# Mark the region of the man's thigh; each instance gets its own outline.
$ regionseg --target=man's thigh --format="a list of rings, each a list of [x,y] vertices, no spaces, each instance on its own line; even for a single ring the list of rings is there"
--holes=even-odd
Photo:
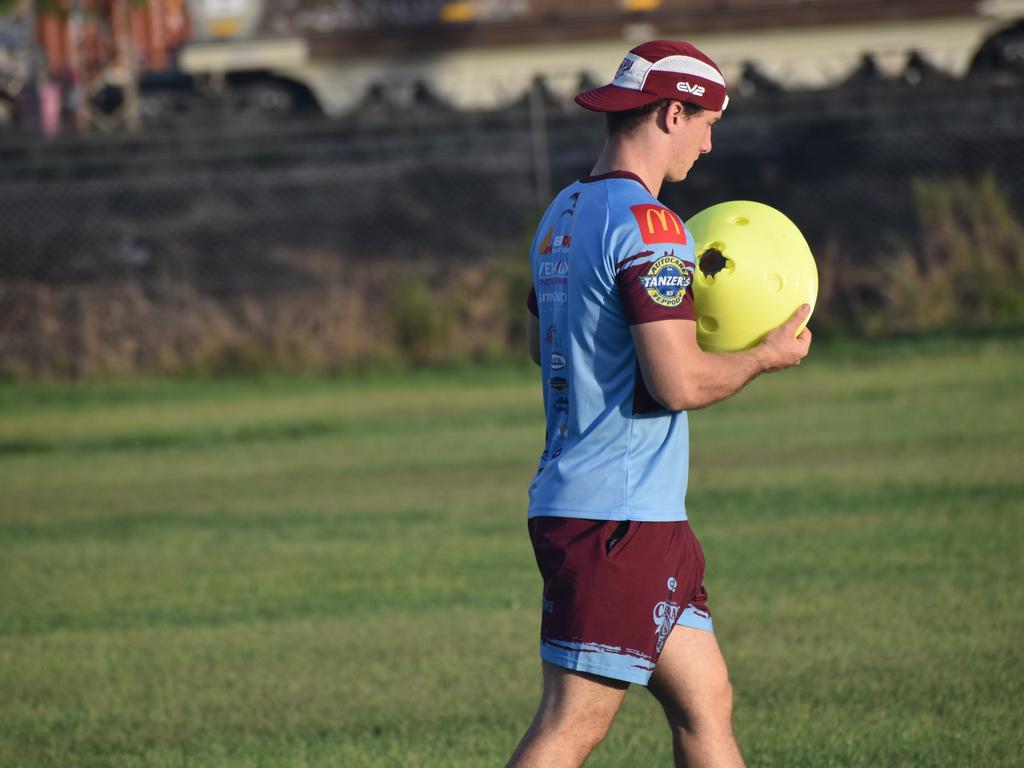
[[[552,720],[575,722],[581,725],[586,722],[607,727],[614,717],[630,684],[626,682],[566,669],[542,660],[543,676],[543,694],[539,714]]]
[[[728,717],[731,710],[731,691],[726,664],[713,632],[677,625],[670,634],[649,683],[649,688],[670,714],[675,714],[691,724],[705,717],[717,718]]]

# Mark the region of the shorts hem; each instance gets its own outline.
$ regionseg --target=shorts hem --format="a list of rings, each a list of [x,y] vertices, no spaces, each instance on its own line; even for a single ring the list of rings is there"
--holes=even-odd
[[[714,630],[712,617],[707,613],[694,608],[691,604],[680,615],[676,622],[677,625],[704,631],[714,634]]]
[[[569,670],[591,674],[628,683],[647,686],[654,669],[646,670],[633,668],[627,669],[593,662],[582,659],[576,654],[560,651],[542,643],[540,649],[540,657],[549,663]]]

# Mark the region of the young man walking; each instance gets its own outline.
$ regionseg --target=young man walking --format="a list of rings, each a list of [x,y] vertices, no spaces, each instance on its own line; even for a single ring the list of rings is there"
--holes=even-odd
[[[623,60],[611,84],[577,95],[580,106],[608,114],[608,139],[590,175],[562,190],[544,214],[531,248],[530,349],[542,369],[547,435],[537,475],[530,489],[529,531],[544,584],[540,648],[544,691],[535,717],[508,766],[538,768],[580,766],[606,733],[630,683],[645,685],[662,705],[672,733],[677,766],[731,768],[744,765],[731,730],[732,697],[726,667],[716,641],[703,585],[704,555],[686,520],[685,500],[688,458],[687,412],[731,396],[757,375],[798,364],[809,350],[811,331],[796,332],[809,310],[805,305],[754,349],[735,353],[705,353],[698,347],[691,285],[696,256],[693,240],[679,217],[656,200],[662,183],[684,180],[699,156],[712,150],[712,130],[729,102],[722,73],[710,58],[686,42],[652,41],[634,48]]]

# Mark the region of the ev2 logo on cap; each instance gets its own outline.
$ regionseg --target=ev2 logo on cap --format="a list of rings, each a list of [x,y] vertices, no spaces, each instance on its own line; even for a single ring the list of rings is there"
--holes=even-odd
[[[700,85],[692,85],[688,82],[682,81],[676,85],[677,91],[686,92],[699,97],[705,95],[705,87]]]

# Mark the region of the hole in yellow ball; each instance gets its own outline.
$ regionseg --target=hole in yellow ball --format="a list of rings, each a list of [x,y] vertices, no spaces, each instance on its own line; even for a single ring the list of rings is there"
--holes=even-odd
[[[720,271],[726,268],[727,260],[719,249],[716,243],[704,251],[699,258],[699,267],[705,277],[713,279]]]
[[[703,316],[699,318],[698,322],[702,330],[708,333],[712,333],[718,330],[719,324],[713,317],[707,316]]]
[[[731,223],[738,226],[744,226],[749,224],[749,218],[742,216],[737,216],[732,219]]]

